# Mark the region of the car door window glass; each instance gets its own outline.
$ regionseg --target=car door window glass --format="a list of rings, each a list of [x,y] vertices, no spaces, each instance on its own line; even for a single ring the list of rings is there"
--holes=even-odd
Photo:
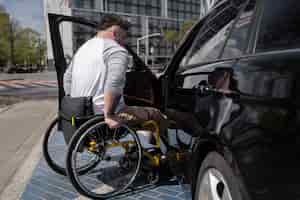
[[[293,48],[300,48],[300,30],[299,26],[300,22],[300,14],[299,16],[300,9],[300,5],[298,1],[292,0],[284,0],[286,1],[278,0],[266,0],[264,5],[263,14],[260,26],[260,33],[259,31],[256,47],[256,52],[279,50]]]
[[[196,63],[211,61],[219,57],[220,52],[229,33],[229,31],[232,25],[232,22],[230,22],[216,34],[199,48],[196,44],[193,49],[193,50],[190,55],[186,59],[184,64],[187,65],[198,64]],[[207,32],[207,34],[213,34],[213,31]],[[199,42],[200,44],[200,41],[196,41]]]
[[[185,76],[182,82],[182,88],[189,89],[193,88],[198,87],[199,84],[205,84],[208,82],[208,72],[210,72],[212,69],[213,68],[209,65],[205,66],[203,66],[194,68],[186,71],[181,75]],[[201,74],[196,74],[200,72],[203,74]],[[205,74],[203,73],[207,73],[207,74]],[[188,75],[191,74],[193,75]]]
[[[249,31],[251,24],[254,12],[255,4],[256,0],[254,0],[249,3],[248,4],[240,15],[237,21],[235,22],[234,27],[230,36],[227,42],[223,52],[222,58],[226,59],[229,58],[234,58],[242,55],[247,43]]]
[[[180,64],[178,72],[185,70],[186,66],[216,60],[220,55],[220,53],[223,48],[226,38],[228,35],[238,11],[236,7],[230,5],[211,20],[201,29],[192,46],[183,59]]]

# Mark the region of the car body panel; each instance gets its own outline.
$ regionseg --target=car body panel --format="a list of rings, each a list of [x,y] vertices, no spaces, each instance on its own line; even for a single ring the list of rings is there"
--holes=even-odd
[[[295,199],[300,197],[295,189],[300,183],[299,179],[300,173],[297,173],[300,163],[298,159],[300,155],[299,147],[300,138],[298,133],[299,127],[299,123],[297,107],[297,78],[299,75],[300,51],[291,53],[278,52],[273,54],[265,55],[256,55],[255,57],[240,59],[234,69],[237,85],[237,90],[240,95],[235,101],[236,105],[240,106],[242,110],[239,116],[229,124],[223,128],[223,133],[227,134],[231,133],[230,143],[240,168],[241,172],[247,181],[248,188],[252,188],[252,194],[256,199],[260,196],[266,199],[284,199],[282,198]]]
[[[189,48],[197,34],[196,26],[187,37],[168,67],[167,74],[169,78],[168,96],[166,107],[172,108],[196,114],[197,101],[201,102],[208,94],[214,96],[214,100],[209,100],[206,113],[199,113],[198,119],[203,127],[211,124],[201,136],[196,139],[186,176],[192,185],[194,190],[197,174],[203,160],[210,151],[218,151],[231,166],[240,183],[244,199],[295,199],[299,198],[298,188],[300,184],[299,161],[300,152],[298,147],[300,142],[299,129],[299,83],[299,78],[300,49],[284,50],[254,54],[255,46],[257,39],[259,24],[263,12],[261,0],[259,1],[253,18],[254,22],[249,33],[249,41],[244,55],[226,60],[218,60],[193,66],[185,74],[175,75],[178,65],[185,53]],[[197,83],[202,82],[204,76],[209,76],[219,67],[231,74],[229,87],[222,90],[215,90],[197,97]],[[189,81],[189,88],[176,88],[176,85]]]

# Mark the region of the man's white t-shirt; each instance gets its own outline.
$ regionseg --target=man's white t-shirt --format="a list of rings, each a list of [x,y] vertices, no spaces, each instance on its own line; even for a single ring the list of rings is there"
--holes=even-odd
[[[66,93],[73,97],[93,96],[94,110],[95,114],[102,114],[104,107],[104,91],[109,91],[121,95],[121,97],[115,111],[116,113],[125,106],[123,95],[123,91],[126,79],[126,72],[128,64],[128,53],[126,49],[119,45],[116,41],[110,39],[95,37],[86,42],[78,49],[64,75],[64,88]]]

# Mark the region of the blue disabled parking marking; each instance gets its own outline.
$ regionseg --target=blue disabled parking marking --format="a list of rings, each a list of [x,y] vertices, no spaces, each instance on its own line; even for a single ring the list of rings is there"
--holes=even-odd
[[[31,178],[27,184],[26,188],[21,197],[22,200],[37,200],[41,199],[46,200],[59,200],[63,199],[65,200],[78,199],[80,196],[78,192],[73,187],[69,181],[68,178],[57,174],[49,168],[43,157],[38,164],[34,170]],[[145,189],[131,193],[126,194],[112,199],[133,200],[174,200],[191,200],[191,196],[189,192],[185,192],[185,188],[180,185],[176,180],[169,180],[171,181],[166,181],[154,187],[148,187]],[[58,151],[56,156],[60,156],[56,159],[64,160],[65,153],[58,153]],[[61,138],[54,139],[61,145]]]
[[[28,183],[25,190],[22,195],[21,199],[24,200],[47,199],[45,200],[65,199],[67,200],[72,199],[76,199],[80,196],[72,186],[67,178],[63,176],[57,174],[53,172],[50,168],[45,166],[46,164],[44,160],[42,159],[34,171],[32,177]],[[177,183],[175,186],[173,181],[170,185],[165,184],[162,186],[158,186],[153,188],[147,189],[141,192],[136,192],[135,194],[129,195],[127,194],[115,199],[130,200],[137,200],[141,199],[146,200],[185,200],[189,200],[192,198],[186,198],[189,194],[185,194],[181,186]]]

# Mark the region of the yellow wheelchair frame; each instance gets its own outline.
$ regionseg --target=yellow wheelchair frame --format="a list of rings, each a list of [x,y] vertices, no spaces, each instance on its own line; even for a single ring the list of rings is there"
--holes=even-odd
[[[154,148],[160,149],[160,132],[158,124],[154,121],[152,120],[150,120],[145,122],[139,127],[133,127],[133,130],[137,131],[138,130],[148,130],[153,132],[155,137],[154,136],[155,140]],[[107,149],[112,148],[119,147],[123,148],[126,153],[128,152],[129,148],[130,145],[134,145],[136,143],[133,141],[131,141],[117,142],[114,141],[108,144],[105,144],[104,148]],[[143,151],[143,155],[147,157],[149,159],[152,166],[157,167],[160,165],[160,156],[162,156],[158,153],[153,155],[147,152],[148,151]],[[89,142],[87,147],[88,151],[92,152],[96,152],[97,148],[97,144],[96,140],[92,139]]]
[[[148,120],[150,121],[143,122],[140,127],[133,127],[133,130],[137,131],[138,130],[146,130],[150,131],[154,133],[155,143],[153,147],[159,149],[160,149],[161,145],[161,141],[159,125],[153,120]],[[149,159],[152,167],[159,167],[161,162],[161,154],[159,153],[152,154],[147,151],[144,148],[143,153],[143,155]],[[112,143],[106,144],[105,144],[104,148],[107,149],[111,148],[120,147],[124,149],[125,153],[127,153],[130,145],[134,145],[135,143],[134,141],[130,141],[118,142],[113,141]],[[97,148],[97,144],[95,140],[91,140],[89,143],[88,150],[92,152],[95,152]],[[175,155],[172,155],[173,159],[177,160],[177,161],[182,159],[182,153],[176,151]]]

